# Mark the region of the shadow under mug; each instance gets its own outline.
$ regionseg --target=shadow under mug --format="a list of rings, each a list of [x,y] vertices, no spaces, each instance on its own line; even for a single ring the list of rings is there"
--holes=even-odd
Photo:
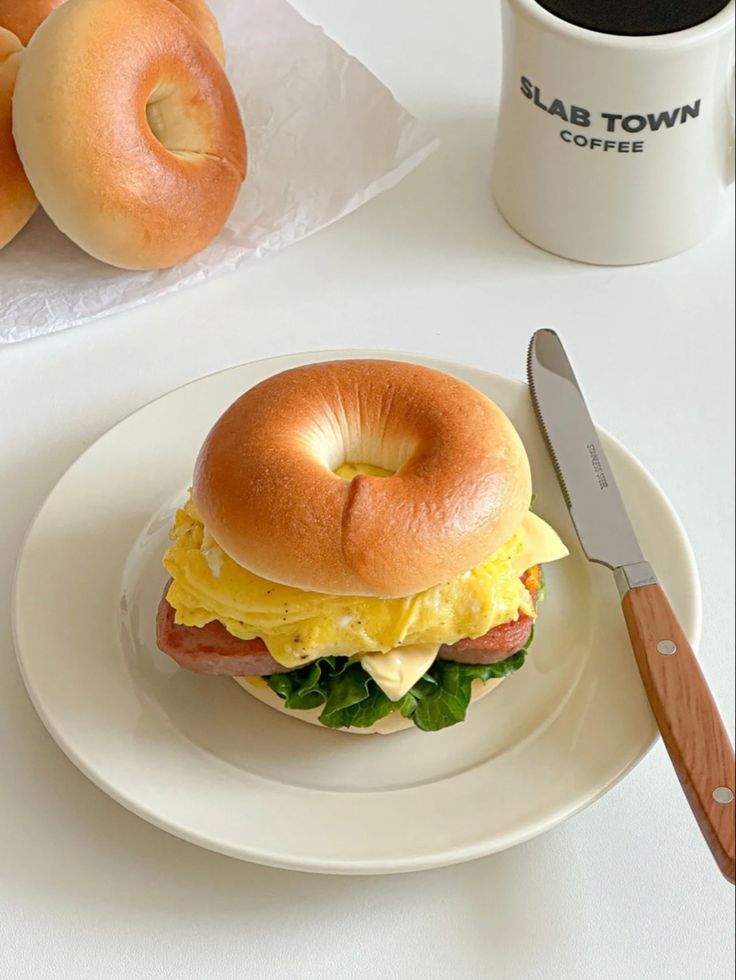
[[[534,0],[503,0],[503,83],[493,170],[493,194],[500,212],[520,235],[549,252],[588,263],[620,265],[653,261],[679,253],[708,236],[725,204],[725,190],[734,177],[734,0],[705,22],[673,33],[649,35],[609,34],[572,24],[550,12]]]

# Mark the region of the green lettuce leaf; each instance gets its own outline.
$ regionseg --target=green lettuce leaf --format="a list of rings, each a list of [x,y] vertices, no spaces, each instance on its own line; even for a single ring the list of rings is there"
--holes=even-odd
[[[396,710],[397,704],[391,701],[359,664],[357,664],[359,670],[368,678],[367,693],[366,697],[347,706],[332,711],[328,711],[329,701],[319,719],[322,724],[332,728],[344,728],[349,727],[362,728],[369,727],[382,718]]]
[[[326,698],[322,684],[322,662],[318,660],[301,669],[282,674],[273,674],[266,678],[269,685],[278,695],[284,699],[288,708],[295,710],[304,710],[316,708],[325,702]]]
[[[463,721],[470,701],[473,679],[487,680],[507,676],[522,667],[534,634],[534,630],[522,650],[503,661],[491,664],[463,664],[438,659],[399,702],[392,702],[358,662],[347,658],[325,657],[296,670],[263,678],[285,702],[287,708],[300,711],[324,705],[319,721],[328,728],[369,727],[396,709],[423,731],[437,731]]]
[[[450,661],[435,661],[430,671],[435,682],[434,688],[416,699],[415,711],[410,715],[416,726],[424,731],[436,731],[464,720],[470,702],[473,680],[479,679],[483,681],[507,676],[522,667],[526,657],[527,647],[502,662],[483,665],[463,664]],[[416,689],[416,685],[408,694],[413,696]]]

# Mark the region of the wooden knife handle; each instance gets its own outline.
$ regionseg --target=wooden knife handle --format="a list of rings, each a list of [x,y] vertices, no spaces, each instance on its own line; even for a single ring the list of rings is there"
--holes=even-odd
[[[695,817],[722,873],[733,884],[735,877],[735,823],[736,819],[734,751],[712,695],[692,649],[661,587],[655,583],[630,589],[623,597],[622,605],[630,638],[644,685],[664,742]]]

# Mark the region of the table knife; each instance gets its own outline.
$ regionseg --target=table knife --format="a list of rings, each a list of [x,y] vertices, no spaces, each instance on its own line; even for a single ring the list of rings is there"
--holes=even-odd
[[[561,341],[553,330],[545,329],[535,332],[529,348],[528,375],[533,405],[552,458],[575,529],[588,560],[611,568],[621,597],[623,613],[642,681],[664,742],[687,799],[720,870],[730,882],[734,883],[735,774],[734,751],[711,693],[688,640],[637,539],[602,444]]]

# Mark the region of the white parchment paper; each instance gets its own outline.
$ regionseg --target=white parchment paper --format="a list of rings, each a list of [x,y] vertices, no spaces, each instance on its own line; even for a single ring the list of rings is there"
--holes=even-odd
[[[120,271],[91,258],[60,233],[41,211],[0,254],[0,343],[9,343],[67,328],[144,303],[237,267],[243,262],[289,245],[339,219],[400,180],[435,148],[436,143],[413,117],[398,104],[386,87],[366,68],[317,27],[308,23],[284,0],[211,0],[227,46],[227,71],[241,105],[249,142],[249,173],[235,209],[222,233],[206,250],[175,269],[145,273]]]

